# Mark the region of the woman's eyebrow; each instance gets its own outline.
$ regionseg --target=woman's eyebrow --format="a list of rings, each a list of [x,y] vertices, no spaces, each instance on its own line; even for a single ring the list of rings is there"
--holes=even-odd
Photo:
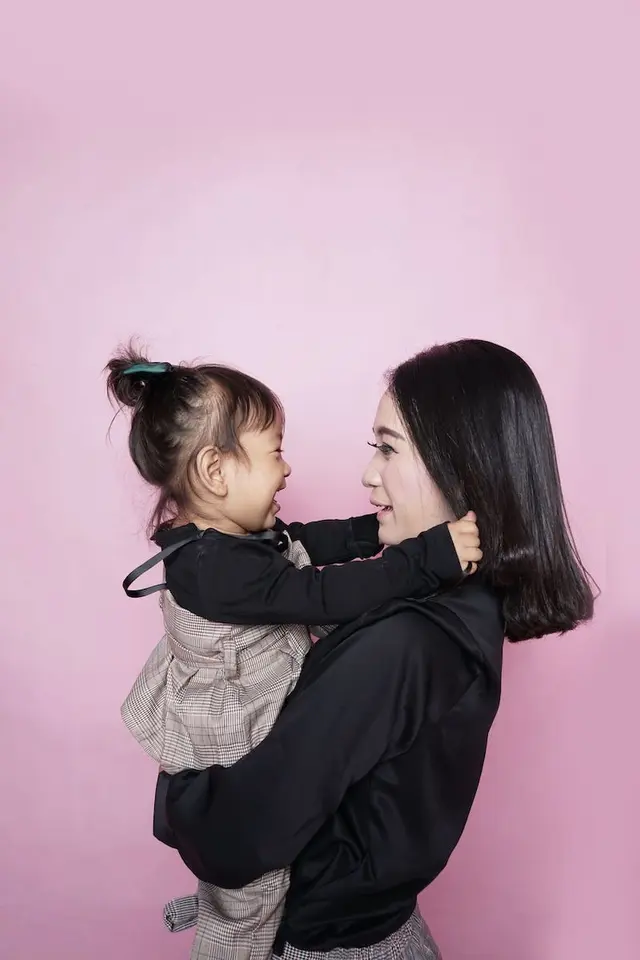
[[[396,439],[401,440],[405,440],[404,436],[396,431],[383,425],[379,425],[381,426],[374,427],[374,434],[377,436],[389,436]]]

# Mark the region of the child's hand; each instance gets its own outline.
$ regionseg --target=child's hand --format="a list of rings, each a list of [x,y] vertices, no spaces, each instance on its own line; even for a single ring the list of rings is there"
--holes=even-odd
[[[476,521],[476,514],[470,510],[463,518],[448,524],[450,534],[462,568],[465,573],[472,574],[476,572],[479,562],[483,556],[480,546],[479,530]],[[470,569],[466,570],[470,563]]]

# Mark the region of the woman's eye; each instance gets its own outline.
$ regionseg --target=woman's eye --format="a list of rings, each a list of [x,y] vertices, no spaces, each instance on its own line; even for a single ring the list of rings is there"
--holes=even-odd
[[[383,442],[377,443],[368,442],[368,445],[372,447],[382,454],[385,457],[389,457],[391,454],[397,452],[388,444]]]

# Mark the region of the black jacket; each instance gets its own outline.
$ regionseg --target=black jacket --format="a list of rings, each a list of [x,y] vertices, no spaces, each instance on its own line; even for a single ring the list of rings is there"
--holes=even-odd
[[[155,816],[155,836],[177,847],[186,864],[201,879],[223,887],[240,887],[273,869],[292,865],[291,885],[278,941],[311,950],[364,946],[380,941],[399,928],[413,911],[418,893],[441,872],[461,836],[475,796],[484,761],[487,738],[499,704],[504,626],[497,597],[477,579],[471,578],[454,589],[422,601],[394,601],[321,639],[309,654],[298,683],[270,734],[257,748],[234,765],[159,777]]]

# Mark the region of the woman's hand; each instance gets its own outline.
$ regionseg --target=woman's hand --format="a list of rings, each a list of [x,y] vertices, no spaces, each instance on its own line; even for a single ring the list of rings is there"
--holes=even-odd
[[[469,575],[474,574],[477,570],[479,562],[482,558],[483,554],[480,548],[480,536],[474,511],[470,511],[462,518],[448,524],[450,534],[454,544],[463,572]]]

